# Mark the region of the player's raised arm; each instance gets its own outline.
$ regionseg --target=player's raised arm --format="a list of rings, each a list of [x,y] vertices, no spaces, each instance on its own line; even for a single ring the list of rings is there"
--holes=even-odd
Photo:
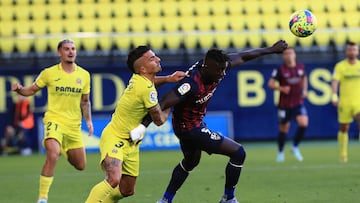
[[[239,65],[245,62],[256,58],[265,55],[277,53],[281,53],[286,49],[288,45],[287,44],[284,40],[280,40],[271,46],[272,47],[258,48],[240,52],[238,53],[234,53],[228,54],[230,59],[230,63],[231,67],[234,67]]]
[[[12,84],[11,90],[14,91],[23,96],[31,96],[35,94],[35,93],[41,89],[40,87],[39,87],[34,83],[30,86],[25,87],[18,83],[14,83],[16,84]]]
[[[185,72],[181,71],[176,71],[170,75],[164,76],[156,76],[154,82],[156,87],[158,87],[166,83],[177,82],[184,78],[185,77],[189,75]]]

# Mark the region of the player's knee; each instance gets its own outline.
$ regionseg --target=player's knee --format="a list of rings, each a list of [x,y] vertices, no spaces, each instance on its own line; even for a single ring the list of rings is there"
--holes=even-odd
[[[246,152],[243,146],[240,146],[239,148],[233,156],[231,156],[231,160],[230,158],[231,163],[238,165],[242,165],[244,163],[246,156]]]
[[[106,180],[112,188],[116,188],[120,183],[120,177],[116,177],[109,175]]]
[[[179,163],[182,164],[183,169],[188,172],[192,171],[195,167],[199,164],[200,160],[184,160],[181,162]]]
[[[123,197],[127,197],[131,196],[135,194],[135,191],[133,189],[129,188],[123,188],[125,189],[120,188],[120,192]]]
[[[80,171],[83,171],[85,169],[86,165],[87,164],[83,162],[81,163],[75,164],[72,166],[76,167],[74,168]]]

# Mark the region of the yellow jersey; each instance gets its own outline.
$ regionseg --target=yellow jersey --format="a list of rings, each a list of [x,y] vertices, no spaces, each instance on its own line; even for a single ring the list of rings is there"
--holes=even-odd
[[[148,113],[148,109],[158,104],[157,91],[156,91],[154,83],[145,77],[138,74],[133,74],[123,94],[117,103],[115,110],[109,123],[106,128],[107,132],[111,131],[111,134],[124,139],[130,138],[130,131],[136,127],[140,124],[144,116]]]
[[[51,121],[60,123],[69,127],[79,127],[81,123],[82,117],[80,105],[82,94],[90,94],[90,76],[89,72],[75,64],[75,70],[70,73],[65,72],[62,67],[61,64],[57,64],[41,71],[41,72],[35,81],[35,83],[39,88],[47,87],[48,99],[47,110],[44,116],[44,123]]]
[[[335,80],[339,81],[340,85],[339,93],[339,97],[341,102],[346,102],[359,101],[360,99],[360,62],[358,59],[354,65],[349,64],[347,60],[346,59],[337,63],[334,69],[333,78]]]

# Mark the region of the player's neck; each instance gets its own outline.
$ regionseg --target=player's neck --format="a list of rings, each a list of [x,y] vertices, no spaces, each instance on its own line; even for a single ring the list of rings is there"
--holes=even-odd
[[[157,75],[153,74],[144,73],[140,75],[142,75],[142,76],[148,79],[154,83],[155,81],[155,76]]]
[[[290,63],[286,63],[285,66],[289,68],[295,68],[296,66],[296,62],[288,62]]]
[[[61,65],[64,71],[68,73],[70,73],[74,71],[75,69],[75,63],[71,63],[61,62]]]
[[[349,64],[354,65],[356,63],[357,59],[358,58],[348,58],[347,60]]]

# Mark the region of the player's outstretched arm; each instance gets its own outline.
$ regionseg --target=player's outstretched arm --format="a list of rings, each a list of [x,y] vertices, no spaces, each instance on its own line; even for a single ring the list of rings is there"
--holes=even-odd
[[[16,84],[12,84],[11,90],[14,91],[23,96],[31,96],[35,94],[35,93],[41,89],[40,87],[39,87],[34,83],[30,86],[25,87],[18,83],[14,83]]]
[[[277,53],[281,53],[288,47],[287,43],[283,40],[280,40],[278,41],[270,47],[260,48],[253,49],[237,53],[233,53],[229,54],[231,66],[234,67],[246,62],[247,61],[251,60],[264,55],[272,54]]]
[[[156,76],[155,78],[155,82],[154,82],[156,87],[158,87],[166,83],[175,82],[177,82],[189,75],[185,72],[181,71],[176,71],[170,75],[164,76]]]
[[[91,136],[93,133],[93,126],[91,112],[91,104],[89,96],[89,94],[83,94],[81,98],[81,108],[83,115],[84,118],[86,122],[87,127],[89,131],[89,134],[87,135]]]

